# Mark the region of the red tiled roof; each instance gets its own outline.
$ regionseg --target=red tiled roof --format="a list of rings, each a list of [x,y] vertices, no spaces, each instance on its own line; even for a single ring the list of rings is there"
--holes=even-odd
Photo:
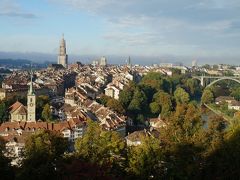
[[[16,101],[13,105],[9,107],[10,113],[11,113],[17,110],[19,107],[24,106],[23,104],[18,101]]]
[[[58,122],[60,123],[53,124],[53,130],[56,131],[60,131],[60,132],[66,129],[70,129],[70,127],[67,121],[62,121],[64,122]]]

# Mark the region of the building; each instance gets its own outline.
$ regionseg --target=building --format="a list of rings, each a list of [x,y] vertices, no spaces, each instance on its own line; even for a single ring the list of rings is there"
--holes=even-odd
[[[31,80],[27,96],[27,107],[26,107],[21,103],[17,101],[12,105],[9,107],[10,117],[10,121],[12,122],[21,121],[36,122],[36,96],[33,89],[32,74],[31,75]]]
[[[31,72],[31,79],[30,86],[27,97],[27,121],[31,122],[35,122],[36,120],[36,96],[33,90],[32,74]]]
[[[107,65],[107,61],[106,57],[102,56],[104,57],[101,57],[99,64],[101,66],[106,66]]]
[[[109,85],[106,89],[105,87],[105,95],[113,98],[117,100],[119,99],[120,90],[114,86],[112,84],[110,87]]]
[[[240,102],[235,100],[234,100],[229,103],[228,104],[228,109],[237,110],[235,111],[240,111]]]
[[[215,101],[215,102],[217,105],[227,103],[229,104],[230,103],[235,100],[233,99],[235,98],[228,96],[220,96],[216,98]]]
[[[10,119],[11,122],[20,121],[27,121],[27,109],[23,104],[18,101],[16,102],[11,106],[9,107]]]
[[[100,59],[96,60],[95,59],[92,63],[93,66],[106,66],[107,64],[107,60],[105,56],[101,57]]]
[[[20,162],[22,158],[21,156],[24,151],[26,139],[33,134],[42,130],[47,130],[51,131],[58,132],[71,143],[72,142],[74,142],[77,138],[82,137],[85,131],[86,126],[86,122],[84,119],[78,118],[73,118],[75,119],[70,119],[67,121],[55,123],[43,122],[38,121],[36,122],[7,122],[0,124],[0,137],[2,137],[6,142],[6,148],[7,152],[6,156],[9,157],[13,158],[12,164],[17,166],[18,162]]]
[[[197,60],[193,60],[192,63],[192,67],[197,67]]]
[[[167,123],[165,121],[160,118],[160,116],[157,118],[150,118],[149,120],[149,124],[150,128],[159,129],[159,128],[163,128],[167,126]]]
[[[60,64],[64,67],[67,68],[68,64],[68,55],[66,53],[66,43],[63,35],[61,42],[60,41],[60,46],[58,60],[58,64]]]
[[[125,137],[127,145],[128,146],[137,146],[142,144],[142,140],[143,138],[148,136],[148,134],[146,130],[142,130],[140,131],[136,131],[132,133]]]

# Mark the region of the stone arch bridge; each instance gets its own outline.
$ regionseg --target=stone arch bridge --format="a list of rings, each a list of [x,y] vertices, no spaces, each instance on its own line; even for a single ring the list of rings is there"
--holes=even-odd
[[[231,80],[236,82],[240,84],[240,77],[234,76],[194,76],[191,78],[199,80],[201,82],[201,86],[205,87],[209,87],[220,81],[225,80]],[[207,82],[211,81],[210,82],[210,83]]]

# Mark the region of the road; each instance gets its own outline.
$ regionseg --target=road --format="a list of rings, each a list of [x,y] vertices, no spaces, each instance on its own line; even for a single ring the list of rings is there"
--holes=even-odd
[[[224,114],[220,111],[215,109],[208,105],[204,103],[205,108],[206,107],[213,112],[219,116],[223,117],[224,119],[230,123],[231,123],[232,119],[232,118],[229,117]]]

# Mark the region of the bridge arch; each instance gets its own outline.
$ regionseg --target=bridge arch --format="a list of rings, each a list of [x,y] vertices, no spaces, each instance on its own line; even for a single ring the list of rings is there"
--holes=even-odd
[[[199,77],[192,77],[192,79],[195,79],[201,81],[201,78]]]
[[[231,80],[236,82],[240,84],[240,80],[233,78],[228,77],[225,77],[215,80],[206,86],[206,88],[211,86],[220,81],[225,80]]]
[[[201,86],[204,87],[204,77],[202,76],[200,77],[194,76],[191,78],[199,81],[200,81]]]

